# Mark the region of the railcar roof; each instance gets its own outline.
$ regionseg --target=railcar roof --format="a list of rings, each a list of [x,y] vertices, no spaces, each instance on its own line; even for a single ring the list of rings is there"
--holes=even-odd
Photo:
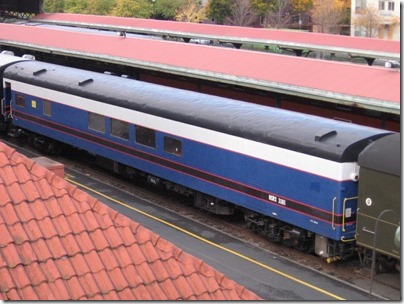
[[[383,138],[370,145],[359,155],[358,164],[362,167],[398,176],[401,176],[401,144],[400,133],[396,133],[389,136],[386,136]]]
[[[5,70],[5,77],[64,92],[147,113],[252,140],[293,150],[327,159],[338,161],[356,161],[359,153],[368,143],[391,132],[318,117],[270,107],[219,97],[152,84],[125,78],[71,68],[36,61],[18,62]]]

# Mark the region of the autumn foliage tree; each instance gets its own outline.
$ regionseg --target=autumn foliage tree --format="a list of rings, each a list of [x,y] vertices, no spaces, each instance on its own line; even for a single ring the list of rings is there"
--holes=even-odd
[[[231,7],[231,13],[229,17],[227,19],[227,23],[232,24],[230,25],[245,26],[249,26],[254,23],[257,19],[258,17],[258,13],[253,7],[250,1],[251,0],[234,0],[234,1]]]
[[[377,37],[378,33],[378,30],[381,25],[383,20],[381,16],[380,17],[379,12],[377,8],[373,6],[369,6],[359,12],[361,13],[355,17],[352,21],[353,25],[361,28],[364,29],[366,38],[367,37]]]
[[[339,33],[339,28],[338,26],[341,22],[344,16],[344,2],[339,0],[313,0],[313,7],[311,11],[312,19],[318,32],[325,33]]]
[[[189,22],[200,22],[206,18],[205,9],[206,8],[202,7],[199,0],[186,0],[183,6],[180,7],[174,19],[178,21]]]

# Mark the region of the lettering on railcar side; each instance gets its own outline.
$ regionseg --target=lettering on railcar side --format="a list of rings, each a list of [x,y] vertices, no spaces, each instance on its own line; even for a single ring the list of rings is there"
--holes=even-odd
[[[285,206],[286,206],[286,200],[273,195],[268,195],[268,200],[279,204]]]

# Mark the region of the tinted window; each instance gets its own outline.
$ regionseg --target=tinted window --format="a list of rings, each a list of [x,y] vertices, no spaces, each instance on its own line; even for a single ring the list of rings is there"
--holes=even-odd
[[[129,138],[129,124],[126,122],[115,119],[111,119],[111,135],[124,139],[128,140]]]
[[[88,125],[89,129],[90,129],[104,133],[105,133],[105,117],[101,115],[93,113],[88,113]]]
[[[181,141],[168,137],[164,137],[164,149],[166,152],[179,156],[183,155],[182,154],[182,145]]]
[[[143,127],[138,126],[137,125],[135,129],[136,133],[135,138],[136,143],[137,143],[153,148],[155,148],[156,144],[155,143],[155,131],[151,129]]]
[[[50,101],[44,100],[43,103],[43,114],[47,116],[51,116],[52,114],[52,103]]]
[[[16,105],[21,107],[25,107],[25,96],[20,94],[16,94]]]

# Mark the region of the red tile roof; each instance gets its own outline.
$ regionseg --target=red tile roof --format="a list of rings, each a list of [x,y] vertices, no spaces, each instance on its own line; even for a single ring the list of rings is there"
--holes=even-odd
[[[0,142],[0,300],[253,300],[259,300],[258,296],[228,278],[200,260],[188,254],[167,241],[107,206],[43,167]]]

